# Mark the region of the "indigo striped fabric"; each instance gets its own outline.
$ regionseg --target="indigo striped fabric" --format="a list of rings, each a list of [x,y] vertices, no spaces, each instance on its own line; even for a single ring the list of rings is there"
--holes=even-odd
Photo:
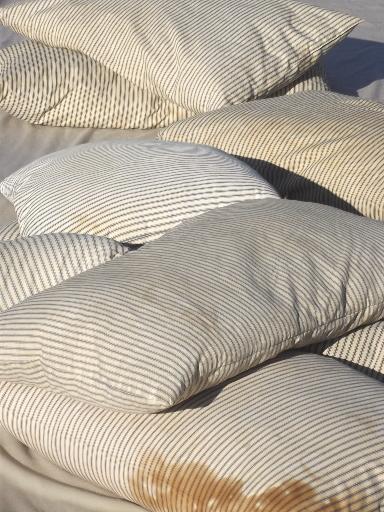
[[[0,225],[0,241],[13,240],[17,239],[20,235],[19,228],[19,226],[17,222],[13,222],[4,225]]]
[[[188,120],[178,122],[160,131],[159,139],[206,144],[223,150],[246,161],[256,169],[286,198],[323,203],[384,221],[384,106],[378,103],[328,92],[318,92],[312,91],[276,98],[255,101],[200,115]]]
[[[162,100],[147,90],[141,89],[114,72],[81,53],[61,48],[52,48],[33,41],[26,41],[0,50],[0,108],[12,115],[35,124],[60,126],[128,129],[133,128],[147,129],[164,127],[176,121],[192,116],[192,113],[166,100]],[[326,90],[326,85],[320,68],[317,64],[296,81],[275,93],[275,95],[290,94],[305,90]]]
[[[155,128],[165,126],[173,122],[187,117],[193,114],[180,107],[132,84],[127,80],[88,57],[80,53],[61,48],[53,48],[31,41],[26,41],[0,50],[0,108],[17,117],[35,124],[61,126],[129,129],[130,128]],[[317,81],[314,73],[314,87]]]
[[[335,340],[322,342],[308,347],[308,350],[339,360],[384,383],[384,322],[380,321],[373,324],[359,328],[352,332]]]
[[[216,385],[290,348],[299,347],[339,336],[360,326],[383,318],[384,298],[384,232],[382,223],[317,204],[271,199],[242,202],[213,210],[170,231],[161,238],[134,252],[78,275],[28,299],[0,315],[0,379],[34,385],[52,390],[92,404],[133,413],[155,412],[172,406],[205,389]]]
[[[198,215],[210,209],[245,200],[279,196],[274,190],[259,174],[246,164],[212,148],[204,146],[156,141],[130,141],[122,140],[81,145],[45,156],[21,169],[4,180],[0,185],[0,191],[14,204],[18,218],[21,234],[25,236],[53,232],[74,232],[105,236],[118,240],[140,244],[157,238],[185,219]]]
[[[0,383],[0,420],[3,426],[23,443],[70,472],[105,488],[154,512],[280,512],[379,512],[384,500],[383,466],[384,454],[384,396],[381,384],[333,360],[313,354],[288,354],[219,387],[196,396],[181,406],[162,414],[132,415],[111,411],[82,403],[65,396],[18,383]]]
[[[27,37],[51,46],[62,47],[82,52],[138,86],[193,112],[203,112],[217,109],[229,104],[237,104],[270,94],[293,82],[315,64],[322,55],[346,36],[361,21],[351,16],[288,0],[239,0],[236,4],[236,16],[233,15],[233,3],[226,0],[214,0],[206,2],[159,0],[87,0],[76,2],[70,0],[31,0],[22,3],[3,7],[0,11],[0,22]]]
[[[3,311],[22,301],[28,297],[53,286],[73,276],[117,257],[129,251],[117,242],[105,238],[82,235],[57,233],[33,237],[21,238],[12,241],[0,242],[0,311]]]

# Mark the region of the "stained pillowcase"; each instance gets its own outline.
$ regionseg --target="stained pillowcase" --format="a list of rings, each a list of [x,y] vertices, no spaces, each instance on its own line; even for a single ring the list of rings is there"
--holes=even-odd
[[[5,310],[22,301],[28,297],[53,286],[73,276],[126,253],[129,250],[117,242],[106,238],[83,235],[57,233],[33,237],[21,238],[11,241],[0,242],[0,312]]]
[[[282,97],[255,101],[200,115],[185,121],[178,122],[161,131],[159,135],[160,139],[206,144],[223,150],[228,153],[243,159],[256,169],[286,198],[323,203],[384,221],[384,106],[378,103],[329,92],[306,92]]]
[[[31,39],[51,46],[67,48],[81,52],[125,78],[138,87],[193,112],[203,112],[217,109],[230,104],[237,104],[268,95],[292,83],[316,63],[323,54],[340,41],[358,24],[359,20],[343,13],[334,12],[289,0],[259,0],[255,2],[240,0],[236,3],[236,17],[228,0],[213,0],[208,2],[157,0],[85,0],[78,2],[68,0],[32,0],[0,8],[0,22]]]
[[[16,383],[1,382],[0,387],[0,423],[16,438],[69,472],[102,486],[121,497],[139,504],[146,510],[155,512],[250,512],[334,512],[339,511],[378,512],[384,492],[382,475],[384,415],[384,402],[381,384],[335,361],[313,354],[285,355],[216,388],[202,393],[166,414],[132,415],[95,407],[49,391]]]
[[[215,209],[184,223],[139,250],[82,273],[28,299],[0,314],[0,379],[41,387],[98,406],[134,413],[156,412],[169,408],[207,388],[214,386],[293,347],[300,347],[342,335],[360,326],[383,318],[384,297],[384,231],[381,223],[321,205],[283,200],[266,199],[240,202],[225,208]]]
[[[80,53],[62,48],[54,48],[32,41],[26,41],[0,50],[0,108],[17,117],[35,124],[58,126],[129,129],[134,128],[144,129],[164,127],[176,121],[190,117],[194,114],[167,100],[163,100],[147,90],[138,88],[126,79],[90,58]],[[276,95],[289,94],[304,90],[326,90],[326,84],[322,77],[322,69],[317,64],[295,82],[275,93]]]
[[[107,141],[109,142],[80,145],[44,157],[28,165],[5,179],[0,185],[0,191],[14,204],[22,236],[27,236],[52,232],[72,232],[106,236],[121,241],[126,241],[139,244],[154,240],[185,219],[198,215],[210,209],[249,199],[272,197],[280,198],[273,188],[252,168],[220,151],[204,146],[156,141]]]

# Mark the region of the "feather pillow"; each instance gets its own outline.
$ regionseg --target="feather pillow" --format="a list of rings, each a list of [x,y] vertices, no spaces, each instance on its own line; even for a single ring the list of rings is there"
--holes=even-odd
[[[334,12],[289,0],[240,0],[236,2],[236,16],[233,15],[233,5],[227,0],[212,0],[208,2],[193,2],[186,0],[86,0],[80,2],[69,0],[30,0],[0,9],[0,22],[25,36],[48,45],[79,51],[114,71],[140,88],[172,102],[189,111],[203,112],[217,109],[229,104],[237,104],[270,94],[293,82],[315,64],[323,54],[340,41],[361,21],[344,13]]]
[[[255,101],[200,115],[184,121],[177,122],[161,131],[159,139],[205,144],[218,148],[234,156],[241,158],[256,169],[286,198],[322,203],[384,221],[384,108],[382,104],[329,92],[312,91],[276,98]]]
[[[82,273],[28,299],[0,315],[0,380],[10,380],[42,387],[99,406],[134,413],[154,412],[164,410],[206,389],[216,385],[293,347],[300,347],[342,335],[360,326],[384,318],[384,231],[382,223],[316,204],[274,199],[244,201],[210,211],[181,225],[137,251]]]
[[[117,242],[106,238],[83,235],[56,233],[34,237],[18,238],[12,241],[6,241],[0,242],[0,280],[1,284],[0,295],[0,311],[3,311],[22,301],[28,297],[53,286],[71,277],[126,253],[129,250]]]
[[[204,392],[166,414],[132,415],[89,405],[50,391],[15,383],[0,383],[0,422],[16,438],[69,472],[104,487],[116,495],[139,504],[146,510],[155,512],[376,512],[380,510],[384,492],[383,475],[384,442],[384,404],[382,384],[336,362],[314,354],[287,354],[210,391]]]
[[[57,126],[130,129],[144,129],[164,127],[176,121],[191,117],[193,113],[167,100],[163,100],[146,89],[139,88],[123,77],[83,54],[63,48],[54,48],[32,41],[25,41],[19,44],[0,49],[0,108],[14,116],[34,124]],[[276,95],[291,94],[305,90],[327,90],[321,67],[317,64],[295,81],[273,94]]]
[[[126,141],[122,140],[76,146],[45,156],[14,173],[0,184],[0,191],[14,204],[22,237],[53,232],[71,232],[97,235],[139,244],[154,240],[182,221],[214,208],[245,200],[270,197],[279,198],[273,187],[248,165],[217,150],[206,146],[156,141]]]

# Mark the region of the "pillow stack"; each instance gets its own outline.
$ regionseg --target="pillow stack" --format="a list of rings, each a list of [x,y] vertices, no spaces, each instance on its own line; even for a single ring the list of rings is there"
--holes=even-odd
[[[329,92],[306,92],[288,96],[254,101],[199,115],[187,120],[176,123],[160,131],[159,139],[205,144],[218,148],[247,162],[256,169],[278,190],[282,197],[325,204],[380,220],[384,220],[384,114],[384,108],[382,104]]]
[[[378,377],[383,364],[379,347],[384,316],[384,236],[383,223],[314,203],[283,200],[254,168],[214,148],[192,144],[156,141],[115,141],[74,147],[45,157],[14,173],[1,184],[1,190],[16,205],[20,234],[11,225],[4,229],[0,250],[2,280],[0,324],[0,422],[10,433],[60,466],[154,512],[193,512],[210,508],[215,512],[282,509],[333,512],[342,506],[354,510],[377,510],[384,495],[382,480],[384,405],[381,384],[329,357],[308,352],[312,350],[334,357],[327,347],[339,344],[334,355]],[[128,251],[121,242],[147,243],[137,251]],[[342,343],[350,348],[342,353]]]
[[[60,466],[154,512],[210,510],[218,512],[285,510],[301,511],[378,510],[384,495],[382,479],[384,404],[382,384],[327,357],[300,352],[278,355],[283,351],[334,338],[384,318],[384,232],[382,223],[322,205],[269,198],[245,201],[212,210],[188,220],[142,248],[84,272],[28,298],[0,314],[0,422],[23,443],[33,447]]]
[[[163,100],[149,91],[136,86],[117,73],[81,53],[62,48],[53,48],[34,41],[26,41],[0,50],[0,88],[1,94],[0,107],[12,115],[35,124],[58,126],[112,128],[120,129],[131,128],[149,129],[165,126],[175,121],[189,117],[193,113],[167,100]],[[321,77],[314,71],[313,79],[320,88]]]
[[[46,156],[15,172],[1,183],[0,190],[14,205],[19,223],[0,229],[0,422],[10,433],[63,468],[153,512],[333,512],[340,510],[375,512],[383,505],[384,405],[381,378],[384,366],[381,345],[384,317],[384,227],[384,213],[380,185],[383,141],[377,127],[384,114],[379,106],[324,92],[317,60],[358,23],[355,18],[287,0],[239,0],[235,12],[227,0],[205,2],[158,0],[35,0],[0,8],[0,22],[31,39],[0,52],[2,106],[15,115],[35,123],[77,126],[163,128],[157,141],[113,141],[83,145]],[[146,244],[132,252],[129,244]]]
[[[322,90],[326,88],[318,72],[318,59],[348,34],[360,21],[350,16],[287,0],[242,0],[236,4],[236,16],[232,16],[232,5],[226,0],[215,0],[208,3],[202,2],[160,0],[87,0],[79,3],[68,0],[32,0],[0,8],[0,22],[31,39],[0,52],[1,107],[14,115],[35,123],[63,126],[83,126],[125,128],[151,128],[162,127],[195,114],[276,94],[288,94],[302,90]]]
[[[283,511],[295,512],[378,511],[384,495],[382,477],[384,410],[382,384],[336,362],[315,354],[287,354],[224,385],[197,395],[184,405],[162,414],[131,415],[90,405],[50,391],[15,383],[3,383],[0,390],[0,420],[13,435],[68,471],[103,486],[111,492],[143,506],[145,511],[160,512],[193,512],[210,510],[214,512]]]
[[[179,120],[191,117],[194,113],[167,100],[163,100],[146,89],[139,88],[120,75],[83,54],[63,48],[54,48],[32,41],[26,41],[0,50],[0,89],[3,93],[0,102],[0,107],[12,115],[35,124],[58,126],[136,129],[160,128]],[[315,65],[296,81],[273,94],[277,95],[290,94],[306,90],[327,90],[322,74],[321,65]]]
[[[334,338],[362,325],[382,319],[384,306],[384,262],[378,256],[384,248],[384,231],[380,223],[315,204],[271,199],[238,202],[225,208],[215,209],[184,223],[138,251],[91,270],[31,298],[3,313],[0,318],[0,378],[20,381],[57,391],[94,404],[133,413],[158,411],[172,406],[205,389],[220,383],[288,349]]]

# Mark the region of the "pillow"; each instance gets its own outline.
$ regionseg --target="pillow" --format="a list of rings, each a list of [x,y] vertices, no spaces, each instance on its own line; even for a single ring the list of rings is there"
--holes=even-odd
[[[236,16],[233,16],[233,6],[226,0],[203,2],[160,0],[85,0],[76,3],[70,0],[34,0],[0,8],[0,22],[25,36],[48,45],[68,48],[82,52],[119,74],[138,86],[194,112],[215,110],[228,104],[241,103],[274,92],[295,80],[317,62],[319,57],[340,41],[361,21],[351,16],[288,0],[260,0],[253,2],[242,0],[236,3]]]
[[[0,241],[13,240],[17,239],[20,235],[19,230],[19,226],[17,222],[11,222],[11,223],[0,225]]]
[[[336,359],[384,383],[384,321],[380,321],[370,325],[359,328],[354,331],[335,340],[331,340],[312,345],[308,347],[309,351]]]
[[[0,108],[12,115],[35,124],[58,126],[106,128],[118,128],[122,129],[139,128],[143,129],[164,127],[178,120],[190,117],[193,113],[155,96],[147,90],[140,89],[127,80],[83,54],[62,48],[52,48],[33,41],[26,41],[0,50]],[[314,66],[295,82],[276,92],[275,95],[290,94],[304,90],[326,90],[326,86],[319,66]]]
[[[32,237],[22,238],[12,241],[0,242],[0,280],[2,284],[0,290],[0,311],[3,311],[22,301],[28,297],[53,286],[77,274],[115,258],[127,252],[127,248],[115,241],[104,238],[86,235],[66,234],[57,233]]]
[[[18,383],[0,383],[0,421],[8,431],[22,442],[71,473],[102,486],[118,495],[141,505],[147,510],[161,512],[257,512],[375,512],[379,510],[384,492],[383,476],[383,458],[384,402],[381,384],[335,361],[313,354],[287,354],[222,386],[203,393],[165,414],[131,415],[84,404],[68,397]]]
[[[205,146],[132,140],[134,141],[109,141],[72,147],[39,159],[6,178],[0,185],[0,191],[14,204],[22,235],[27,236],[52,232],[75,232],[106,236],[119,241],[127,241],[139,244],[155,239],[185,219],[198,215],[210,209],[249,199],[272,197],[279,197],[272,187],[249,166],[223,153]]]
[[[384,229],[381,223],[316,204],[270,199],[243,202],[211,211],[176,228],[159,239],[128,255],[83,273],[29,299],[0,315],[0,380],[10,380],[46,388],[89,403],[133,413],[156,412],[172,406],[207,388],[214,386],[292,347],[299,347],[341,335],[361,325],[383,318],[384,290]]]
[[[329,90],[326,80],[324,69],[322,65],[318,63],[297,79],[297,80],[283,88],[271,94],[270,97],[289,95],[307,91],[325,91]]]
[[[83,54],[61,48],[51,48],[32,41],[25,41],[21,43],[0,50],[0,108],[17,117],[35,124],[78,127],[117,128],[123,129],[134,128],[154,128],[164,126],[192,114],[172,103],[154,96],[151,92],[138,88],[122,77]]]
[[[243,159],[253,166],[286,198],[323,203],[377,219],[384,220],[384,111],[384,105],[361,99],[354,98],[328,92],[307,92],[288,96],[257,101],[206,114],[173,124],[160,132],[159,139],[199,143],[211,145]]]

